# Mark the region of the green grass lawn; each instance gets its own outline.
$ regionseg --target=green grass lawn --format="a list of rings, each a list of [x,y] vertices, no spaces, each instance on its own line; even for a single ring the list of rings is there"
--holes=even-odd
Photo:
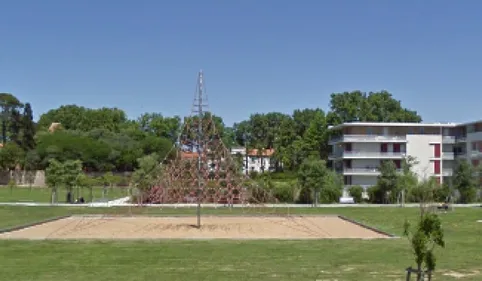
[[[49,188],[34,187],[30,189],[31,188],[25,187],[17,187],[13,188],[5,187],[0,187],[0,202],[38,202],[47,203],[51,201],[51,189]],[[105,198],[112,199],[119,198],[127,196],[127,189],[122,188],[107,188],[107,193]],[[67,190],[64,188],[58,189],[58,200],[60,204],[66,201]],[[93,196],[94,200],[102,198],[102,187],[93,187]],[[89,192],[87,188],[79,191],[86,201],[89,197]]]
[[[404,280],[404,268],[413,264],[411,253],[406,239],[373,240],[327,240],[313,241],[228,241],[224,240],[192,241],[171,240],[167,241],[16,241],[0,240],[0,264],[2,268],[1,280],[187,280],[191,281],[204,280],[304,280],[308,281],[321,280]],[[475,222],[482,218],[482,208],[457,208],[454,213],[441,214],[445,230],[447,247],[438,251],[438,269],[434,280],[482,280],[482,223]],[[44,207],[0,207],[0,228],[16,225],[60,215],[85,213],[138,214],[195,214],[195,209],[153,208],[80,208]],[[340,214],[400,236],[405,218],[416,221],[418,212],[417,208],[321,208],[317,209],[291,209],[289,213],[326,214]],[[243,213],[241,209],[204,209],[203,214],[232,214]],[[448,276],[450,272],[470,274],[461,279]],[[287,211],[275,210],[280,213]],[[270,209],[265,212],[274,212]]]

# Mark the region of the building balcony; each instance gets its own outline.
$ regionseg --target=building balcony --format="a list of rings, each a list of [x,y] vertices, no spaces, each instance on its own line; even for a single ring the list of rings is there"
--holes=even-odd
[[[359,151],[343,151],[345,152],[341,152],[330,154],[329,157],[330,160],[338,159],[342,158],[343,159],[401,159],[406,156],[406,152],[381,152]]]
[[[453,169],[451,168],[447,168],[442,170],[442,175],[445,176],[452,176],[453,174]]]
[[[472,151],[471,151],[469,155],[470,155],[471,158],[478,158],[482,157],[482,151],[474,150]]]
[[[352,134],[354,135],[349,135],[337,136],[330,138],[329,143],[330,144],[342,143],[347,142],[367,142],[365,143],[382,142],[387,143],[393,142],[397,143],[398,142],[406,142],[406,136],[388,135],[356,135]]]
[[[367,167],[365,168],[344,168],[343,170],[343,174],[346,175],[361,175],[372,176],[376,176],[380,175],[380,171],[378,167]],[[397,169],[397,172],[402,172],[402,169]]]

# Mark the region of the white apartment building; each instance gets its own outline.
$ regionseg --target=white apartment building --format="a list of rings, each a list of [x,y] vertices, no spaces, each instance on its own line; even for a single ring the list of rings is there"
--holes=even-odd
[[[272,157],[274,153],[274,149],[266,149],[262,151],[258,151],[257,149],[252,149],[248,151],[248,154],[246,158],[246,148],[242,147],[231,148],[231,154],[235,157],[242,157],[243,161],[243,172],[246,173],[246,170],[250,172],[257,172],[259,173],[267,171],[271,171],[273,168]]]
[[[350,186],[357,185],[367,188],[376,184],[380,166],[383,160],[392,160],[400,170],[403,158],[410,156],[414,157],[418,162],[412,169],[420,178],[434,177],[438,182],[442,183],[452,176],[456,158],[465,158],[475,166],[479,166],[479,161],[482,157],[482,121],[472,122],[473,123],[459,124],[449,123],[445,124],[439,123],[367,123],[363,122],[347,123],[331,127],[332,135],[329,143],[332,147],[332,152],[329,158],[334,169],[343,175],[345,187],[345,197]]]

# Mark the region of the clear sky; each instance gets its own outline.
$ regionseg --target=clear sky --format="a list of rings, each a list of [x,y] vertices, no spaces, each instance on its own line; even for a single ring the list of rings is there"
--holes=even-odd
[[[417,110],[427,122],[458,122],[482,119],[482,1],[408,0],[200,0],[0,0],[0,92],[11,92],[23,101],[31,102],[36,116],[63,104],[75,104],[91,107],[122,107],[132,119],[144,112],[160,112],[166,115],[189,115],[195,88],[197,72],[202,68],[205,73],[211,110],[230,124],[248,118],[251,113],[277,111],[291,113],[293,109],[319,107],[327,110],[331,93],[358,89],[364,91],[388,90],[407,107]]]

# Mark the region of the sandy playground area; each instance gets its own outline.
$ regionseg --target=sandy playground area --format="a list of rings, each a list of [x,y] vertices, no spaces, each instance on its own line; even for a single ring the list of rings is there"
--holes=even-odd
[[[361,238],[365,239],[386,238],[389,237],[336,216],[287,216],[283,217],[269,216],[202,216],[201,228],[194,227],[197,221],[196,217],[159,217],[137,216],[128,217],[100,216],[74,216],[1,234],[0,239],[313,239],[336,238]]]

